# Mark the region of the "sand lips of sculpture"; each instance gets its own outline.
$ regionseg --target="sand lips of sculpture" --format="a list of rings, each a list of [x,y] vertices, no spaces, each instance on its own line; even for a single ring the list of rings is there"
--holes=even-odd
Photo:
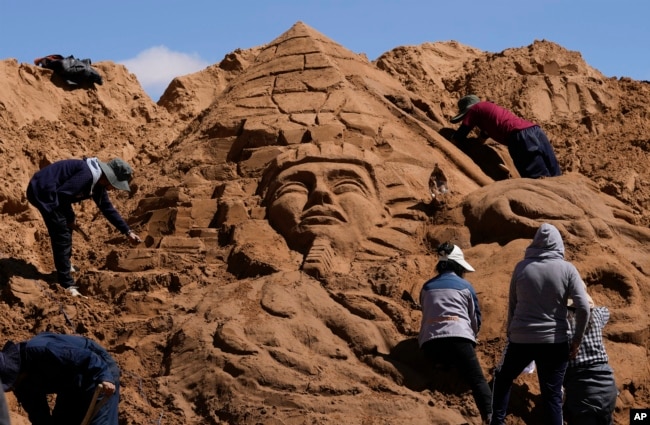
[[[337,208],[324,208],[320,206],[315,206],[308,209],[301,215],[300,226],[306,227],[314,225],[334,225],[347,222],[347,220],[342,211]]]

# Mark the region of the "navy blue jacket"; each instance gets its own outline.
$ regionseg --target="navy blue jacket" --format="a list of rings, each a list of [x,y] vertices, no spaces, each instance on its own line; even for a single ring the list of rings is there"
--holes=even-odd
[[[65,216],[68,223],[74,223],[75,215],[71,205],[87,199],[92,198],[106,219],[118,229],[122,234],[128,234],[130,230],[127,224],[111,203],[106,188],[96,183],[91,194],[93,178],[91,171],[84,160],[76,159],[68,159],[55,162],[35,173],[29,183],[29,187],[34,199],[34,204],[42,213],[46,214],[58,209]]]
[[[96,342],[81,336],[50,333],[45,332],[38,335],[20,344],[21,356],[20,373],[13,390],[17,399],[28,414],[30,421],[34,424],[50,424],[51,416],[47,394],[57,394],[57,397],[76,397],[80,403],[84,402],[84,397],[92,393],[97,385],[105,381],[119,384],[119,369],[109,354]]]

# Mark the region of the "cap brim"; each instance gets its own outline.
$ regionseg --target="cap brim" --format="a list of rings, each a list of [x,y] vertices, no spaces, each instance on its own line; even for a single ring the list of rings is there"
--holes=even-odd
[[[474,272],[475,270],[464,258],[462,251],[458,246],[454,245],[454,248],[451,253],[441,256],[440,259],[442,261],[452,261],[461,266],[465,270],[470,272]]]
[[[101,161],[98,161],[100,167],[107,178],[110,184],[117,189],[131,192],[129,185],[127,181],[122,181],[118,180],[116,176],[111,167]]]
[[[456,123],[462,120],[465,115],[466,115],[467,111],[465,111],[457,115],[450,119],[451,124],[452,123]]]
[[[117,189],[125,191],[130,192],[130,188],[128,182],[115,180],[115,182],[111,182],[111,185]]]
[[[475,270],[470,264],[463,260],[453,260],[463,267],[466,271],[472,272],[476,271]]]

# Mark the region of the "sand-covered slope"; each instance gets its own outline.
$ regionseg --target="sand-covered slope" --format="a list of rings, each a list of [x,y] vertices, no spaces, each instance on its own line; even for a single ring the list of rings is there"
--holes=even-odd
[[[556,224],[565,239],[566,257],[577,266],[595,303],[609,307],[612,317],[606,329],[606,345],[618,386],[617,423],[626,423],[630,408],[650,405],[647,303],[650,297],[650,194],[648,82],[606,77],[585,63],[580,54],[548,41],[534,41],[528,46],[492,54],[452,41],[397,47],[372,62],[300,21],[266,45],[237,50],[201,72],[175,79],[156,105],[124,67],[107,61],[93,64],[105,80],[100,87],[71,89],[45,69],[11,60],[0,61],[0,157],[5,183],[0,186],[0,278],[3,339],[22,340],[43,330],[89,335],[113,353],[122,368],[120,424],[478,424],[481,420],[468,388],[459,381],[455,371],[436,370],[423,359],[416,342],[421,314],[416,303],[422,283],[434,274],[436,244],[452,239],[477,271],[467,276],[477,290],[484,318],[477,353],[488,377],[499,360],[505,341],[505,313],[510,275],[540,223]],[[112,194],[113,203],[145,242],[133,248],[101,215],[91,200],[76,207],[77,220],[91,238],[74,237],[73,261],[83,298],[69,298],[56,283],[47,231],[37,211],[27,203],[24,193],[31,174],[55,160],[85,156],[125,158],[136,170],[131,195]],[[457,146],[448,140],[457,99],[470,92],[496,102],[541,125],[549,135],[565,175],[536,181],[518,178],[505,148],[490,141],[485,145]],[[519,378],[513,390],[509,424],[541,424],[539,388],[534,374]],[[444,171],[451,192],[432,203],[427,181],[435,163]],[[14,424],[29,423],[11,393],[7,394]]]

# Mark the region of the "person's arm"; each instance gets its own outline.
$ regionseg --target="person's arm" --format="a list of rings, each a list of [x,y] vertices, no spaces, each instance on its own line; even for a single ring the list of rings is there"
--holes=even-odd
[[[111,383],[114,390],[113,377],[110,371],[108,365],[101,357],[90,350],[78,350],[77,355],[79,359],[76,363],[83,364],[87,362],[87,367],[82,372],[92,380],[97,385],[104,383]]]
[[[474,289],[470,284],[469,288],[473,305],[473,313],[474,319],[473,317],[472,323],[474,330],[475,335],[479,335],[478,334],[481,328],[482,322],[482,315],[479,304],[478,298]],[[470,310],[470,314],[472,313]]]
[[[472,127],[461,124],[459,127],[452,136],[452,141],[465,142],[467,139],[467,137],[472,129]]]
[[[127,236],[132,244],[136,244],[141,242],[141,238],[134,232],[130,229],[128,225],[119,213],[114,207],[108,196],[107,189],[101,190],[94,190],[93,199],[105,218],[116,228],[123,234]]]
[[[512,320],[516,306],[517,300],[516,285],[516,281],[515,277],[517,273],[517,268],[516,266],[511,278],[509,289],[509,296],[507,313],[506,326],[506,331],[508,338],[509,336],[510,324]]]
[[[96,188],[93,194],[93,199],[99,209],[106,219],[123,234],[125,235],[129,233],[130,229],[128,225],[117,210],[114,207],[110,200],[106,188]]]
[[[575,359],[577,355],[588,324],[590,313],[590,308],[586,291],[586,286],[582,280],[577,269],[571,265],[573,269],[571,273],[568,287],[569,291],[569,295],[573,302],[573,306],[575,307],[575,333],[570,343],[570,359]]]
[[[60,205],[60,209],[66,219],[66,222],[69,228],[72,230],[75,224],[76,220],[76,216],[73,209],[72,208],[71,204],[65,203]]]
[[[610,317],[610,313],[607,307],[603,306],[593,308],[591,313],[595,316],[592,319],[597,325],[600,329],[603,329],[607,323]]]

